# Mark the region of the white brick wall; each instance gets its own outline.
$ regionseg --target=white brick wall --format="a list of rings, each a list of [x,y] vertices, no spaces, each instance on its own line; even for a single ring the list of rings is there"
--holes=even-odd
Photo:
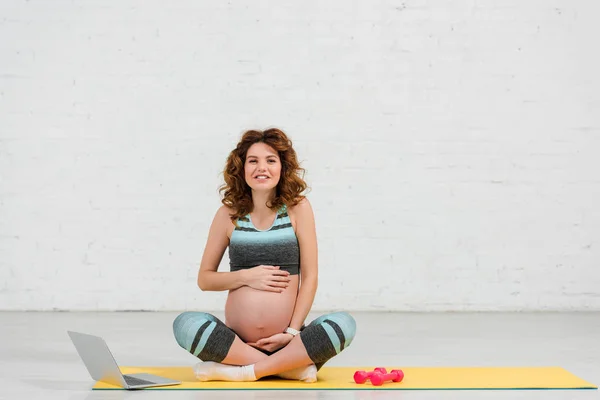
[[[598,1],[426,1],[310,2],[84,1],[13,1],[0,2],[0,310],[146,310],[222,309],[225,293],[202,293],[194,283],[209,224],[219,204],[217,189],[226,155],[245,129],[279,126],[291,134],[307,172],[320,240],[320,287],[313,309],[396,310],[600,310],[600,186],[598,154],[600,150],[600,59],[596,50]]]

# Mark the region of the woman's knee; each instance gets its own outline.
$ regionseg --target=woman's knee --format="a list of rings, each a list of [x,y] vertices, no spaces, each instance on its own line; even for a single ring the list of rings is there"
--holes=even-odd
[[[346,346],[349,346],[353,340],[356,334],[356,322],[354,318],[350,314],[345,312],[334,313],[337,314],[331,318],[337,322],[345,336],[346,340]]]
[[[200,326],[206,322],[211,322],[216,320],[216,318],[210,314],[202,312],[197,312],[187,311],[178,315],[173,322],[173,333],[179,345],[185,348],[184,343],[188,337],[190,330],[197,332],[199,326]]]
[[[300,336],[310,358],[316,363],[320,363],[325,361],[338,354],[350,345],[355,337],[356,329],[356,323],[353,317],[347,312],[336,312],[329,314],[323,315],[313,322],[305,329],[301,332]]]
[[[181,347],[195,356],[205,361],[215,361],[219,362],[224,359],[236,335],[217,318],[210,314],[201,312],[184,312],[177,316],[173,323],[173,330],[176,341]]]
[[[339,338],[344,341],[344,348],[349,346],[352,342],[355,336],[356,332],[356,324],[355,319],[347,312],[344,311],[340,312],[335,312],[324,316],[324,323],[328,323],[334,330]],[[340,351],[344,349],[342,348]]]

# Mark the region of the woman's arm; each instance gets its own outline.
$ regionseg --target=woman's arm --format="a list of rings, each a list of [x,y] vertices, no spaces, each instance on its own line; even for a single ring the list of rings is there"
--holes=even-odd
[[[308,199],[304,198],[298,205],[294,207],[293,211],[296,222],[296,234],[299,243],[301,266],[300,264],[301,283],[290,325],[293,329],[300,330],[312,306],[318,285],[318,251],[314,216],[313,211]]]
[[[211,225],[207,241],[201,262],[198,277],[198,285],[201,290],[206,291],[223,291],[235,289],[245,285],[245,279],[244,270],[233,272],[216,272],[229,243],[229,239],[227,235],[227,229],[231,223],[229,215],[229,211],[227,207],[221,206],[217,212]]]

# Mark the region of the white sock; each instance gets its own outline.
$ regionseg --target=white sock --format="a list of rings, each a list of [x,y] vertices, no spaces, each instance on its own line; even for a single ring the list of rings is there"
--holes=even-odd
[[[293,369],[282,373],[277,374],[277,376],[286,379],[295,380],[299,380],[308,383],[312,383],[317,381],[317,369],[314,364],[310,364],[310,365]]]
[[[255,381],[257,380],[254,374],[254,365],[238,366],[228,365],[209,361],[199,363],[194,366],[194,371],[196,378],[200,381],[212,381],[216,380],[225,381]]]

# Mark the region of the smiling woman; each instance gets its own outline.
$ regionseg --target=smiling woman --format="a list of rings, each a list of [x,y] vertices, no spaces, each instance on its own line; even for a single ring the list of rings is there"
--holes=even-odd
[[[279,180],[281,169],[281,165],[279,157],[275,150],[264,143],[260,142],[252,145],[248,150],[246,159],[245,176],[246,181],[251,188],[261,189],[274,188],[277,184]],[[261,186],[253,186],[252,184]]]
[[[305,320],[312,306],[318,283],[318,267],[317,244],[314,216],[309,201],[302,193],[306,188],[291,140],[279,128],[264,131],[248,130],[228,156],[224,172],[225,184],[221,187],[223,206],[219,208],[212,223],[198,274],[198,286],[205,291],[228,291],[224,323],[212,315],[202,312],[185,312],[179,315],[173,323],[174,335],[179,345],[205,362],[196,365],[195,369],[198,380],[248,381],[271,375],[314,383],[319,367],[351,344],[356,328],[354,319],[345,311],[324,315],[305,326]],[[218,272],[218,264],[229,247],[230,271]]]

